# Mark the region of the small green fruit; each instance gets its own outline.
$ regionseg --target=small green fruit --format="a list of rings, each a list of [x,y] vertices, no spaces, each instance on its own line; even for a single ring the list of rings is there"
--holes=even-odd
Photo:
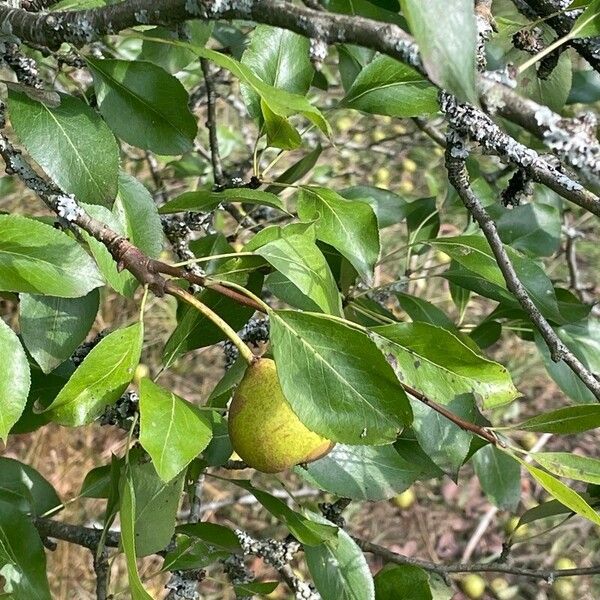
[[[505,531],[506,535],[511,536],[512,540],[516,542],[521,541],[527,537],[529,532],[529,528],[527,524],[522,525],[519,527],[517,527],[521,519],[517,516],[512,516],[505,524]]]
[[[133,378],[133,383],[138,386],[143,378],[149,377],[150,373],[149,367],[143,363],[139,363],[135,370]]]
[[[464,578],[460,583],[463,592],[472,600],[478,600],[484,597],[486,586],[486,582],[482,577],[474,573],[471,573]]]
[[[554,566],[558,570],[562,570],[573,569],[577,568],[577,564],[570,558],[566,557],[562,557],[557,559]]]
[[[526,432],[521,439],[521,444],[523,448],[527,450],[531,450],[535,445],[538,441],[538,436],[533,432]]]
[[[310,430],[297,418],[284,396],[277,375],[275,362],[271,359],[261,358],[248,367],[233,397],[229,410],[228,426],[230,439],[234,450],[249,466],[266,473],[274,473],[282,471],[301,463],[314,461],[328,453],[335,444]]]
[[[416,497],[415,493],[412,486],[403,492],[395,496],[392,500],[395,505],[401,509],[405,510],[409,508],[414,504]]]

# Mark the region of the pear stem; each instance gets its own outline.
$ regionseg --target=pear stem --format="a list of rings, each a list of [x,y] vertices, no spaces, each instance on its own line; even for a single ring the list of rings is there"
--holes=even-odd
[[[257,360],[257,357],[230,326],[230,325],[217,314],[194,296],[188,292],[168,281],[166,287],[169,293],[180,298],[185,302],[192,306],[217,326],[228,337],[238,350],[247,363],[251,364]]]

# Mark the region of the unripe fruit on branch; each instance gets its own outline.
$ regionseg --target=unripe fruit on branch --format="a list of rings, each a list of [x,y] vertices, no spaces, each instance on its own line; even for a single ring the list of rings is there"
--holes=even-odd
[[[403,510],[409,509],[415,502],[416,496],[413,488],[409,487],[408,489],[401,493],[395,496],[392,501],[397,507]]]
[[[485,580],[477,574],[471,573],[462,579],[460,586],[464,593],[472,600],[478,600],[482,598],[485,592],[486,586]]]
[[[277,375],[275,362],[271,359],[261,358],[249,366],[237,388],[230,406],[228,426],[230,439],[234,450],[249,466],[266,473],[274,473],[282,471],[301,463],[310,462],[322,457],[333,448],[334,443],[309,430],[296,416],[283,394]]]

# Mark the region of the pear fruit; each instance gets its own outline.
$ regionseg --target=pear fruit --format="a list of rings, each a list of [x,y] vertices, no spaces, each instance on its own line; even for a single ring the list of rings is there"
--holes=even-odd
[[[236,390],[229,409],[228,430],[233,449],[249,466],[266,473],[277,473],[298,464],[313,461],[327,454],[334,446],[333,442],[309,430],[298,418],[284,397],[277,375],[275,362],[271,359],[261,358],[249,366]]]

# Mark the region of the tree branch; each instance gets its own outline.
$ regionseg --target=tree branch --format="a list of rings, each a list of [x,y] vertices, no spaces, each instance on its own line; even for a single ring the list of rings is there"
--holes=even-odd
[[[509,258],[492,219],[470,187],[469,177],[465,164],[465,150],[460,144],[460,134],[455,134],[459,137],[450,138],[446,152],[446,165],[450,182],[456,190],[466,208],[480,227],[488,242],[503,275],[508,289],[516,298],[544,339],[555,362],[564,361],[600,402],[600,380],[571,352],[557,335],[532,300],[519,278]]]
[[[200,58],[200,63],[204,78],[207,98],[207,118],[206,125],[208,129],[212,168],[215,187],[218,189],[225,185],[225,178],[219,150],[219,146],[217,132],[216,109],[215,104],[215,93],[212,78],[210,72],[210,62],[204,58]]]
[[[388,562],[403,565],[407,564],[417,566],[425,570],[437,573],[443,576],[455,573],[478,572],[490,572],[503,573],[551,581],[558,578],[575,576],[592,575],[600,573],[600,565],[590,567],[569,569],[553,570],[530,569],[495,563],[481,563],[445,565],[402,555],[372,542],[355,537],[354,539],[358,546],[365,552],[371,553],[382,558]]]
[[[23,40],[56,48],[64,41],[80,46],[95,40],[107,33],[114,33],[129,27],[141,25],[175,23],[194,18],[209,20],[228,19],[245,19],[291,30],[307,37],[331,44],[340,43],[351,43],[375,50],[406,63],[427,76],[420,60],[418,48],[412,37],[398,26],[352,15],[334,14],[297,5],[281,0],[252,0],[212,3],[207,0],[125,0],[119,3],[90,10],[58,12],[42,15],[0,6],[0,25]],[[585,191],[582,186],[565,175],[553,169],[538,156],[529,167],[537,179],[567,199],[600,216],[600,201],[596,196]],[[504,96],[510,97],[512,92],[507,88],[481,76],[484,102],[496,93],[501,100]],[[537,119],[528,108],[528,113],[523,120],[524,126],[531,126]],[[473,107],[476,114],[485,115]],[[516,144],[508,135],[503,135]]]

